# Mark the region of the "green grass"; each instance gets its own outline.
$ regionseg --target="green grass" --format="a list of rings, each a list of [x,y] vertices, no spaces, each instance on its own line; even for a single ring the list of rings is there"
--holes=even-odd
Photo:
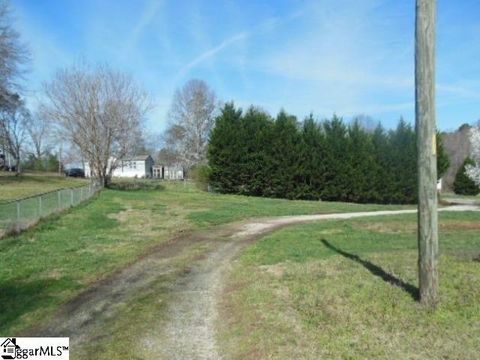
[[[182,188],[184,185],[178,183],[170,185],[168,193],[176,197],[181,205],[185,200],[187,205],[191,210],[188,215],[188,219],[194,223],[202,227],[227,223],[248,218],[253,218],[275,216],[330,213],[384,210],[405,209],[413,207],[409,206],[364,204],[358,204],[335,202],[309,201],[277,199],[253,197],[234,195],[226,195],[202,192],[190,187]],[[178,193],[182,194],[177,196]]]
[[[148,252],[150,248],[167,240],[182,231],[207,228],[233,221],[260,216],[300,214],[380,209],[386,207],[376,206],[266,199],[203,193],[189,184],[177,183],[162,183],[156,190],[104,190],[97,198],[62,215],[53,217],[41,222],[38,226],[15,237],[8,237],[0,241],[0,255],[2,262],[0,269],[0,303],[3,310],[0,314],[0,334],[17,334],[40,322],[54,312],[59,306],[84,290],[94,282],[135,261],[139,256]]]
[[[291,227],[269,236],[248,250],[235,266],[225,297],[220,336],[226,358],[340,358],[393,358],[414,357],[414,351],[425,358],[428,341],[435,341],[439,349],[432,357],[469,358],[479,349],[472,334],[480,327],[479,265],[471,259],[480,255],[479,217],[477,213],[442,214],[442,303],[435,313],[426,313],[412,297],[416,282],[416,264],[415,215],[325,222]],[[396,209],[404,207],[268,199],[203,193],[187,183],[147,182],[136,181],[136,185],[121,186],[103,191],[98,197],[60,216],[51,217],[34,228],[16,237],[8,237],[0,241],[0,305],[0,334],[16,335],[46,320],[62,305],[99,280],[135,261],[153,247],[182,232],[212,229],[219,225],[251,218],[286,215]],[[105,319],[96,339],[75,357],[88,359],[93,351],[101,359],[133,355],[134,334],[141,334],[147,339],[161,336],[161,329],[150,326],[151,318],[162,319],[169,299],[169,289],[179,273],[186,270],[191,262],[205,250],[202,244],[193,244],[171,262],[175,271],[159,278],[127,303],[118,304],[115,317]],[[397,287],[381,278],[382,271],[399,279]]]
[[[77,187],[88,184],[88,180],[83,179],[60,176],[56,174],[48,173],[43,174],[41,173],[22,174],[17,176],[11,173],[0,171],[0,202],[22,198],[63,188]]]
[[[454,193],[442,193],[441,195],[441,199],[448,200],[454,199],[469,200],[476,202],[478,204],[480,204],[480,195],[475,196],[469,195],[458,195]]]
[[[416,215],[410,215],[315,223],[290,227],[273,234],[249,248],[234,267],[225,295],[220,336],[225,358],[234,359],[290,358],[313,359],[321,358],[338,359],[385,359],[426,358],[477,359],[480,348],[477,336],[480,326],[480,214],[472,212],[441,214],[440,303],[436,311],[428,311],[417,302],[417,272]]]

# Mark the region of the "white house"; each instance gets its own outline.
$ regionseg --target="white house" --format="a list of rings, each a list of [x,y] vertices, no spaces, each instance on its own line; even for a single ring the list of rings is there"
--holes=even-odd
[[[12,156],[4,149],[0,149],[0,169],[9,169],[13,164],[14,166],[15,162]]]
[[[152,168],[154,164],[153,158],[149,155],[140,155],[125,159],[118,160],[116,167],[113,171],[112,175],[113,177],[144,178],[151,178],[153,174],[152,173]],[[85,162],[84,166],[85,174],[86,177],[91,177],[92,173],[89,164]],[[110,166],[114,160],[110,158],[109,165]]]
[[[149,155],[140,155],[128,159],[124,159],[120,160],[117,166],[113,172],[113,177],[129,177],[148,178],[152,178],[152,168],[154,164],[153,158]]]

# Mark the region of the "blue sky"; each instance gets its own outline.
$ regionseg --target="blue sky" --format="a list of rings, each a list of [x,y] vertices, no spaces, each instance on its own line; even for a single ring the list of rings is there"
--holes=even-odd
[[[244,108],[254,103],[275,115],[281,107],[301,118],[312,112],[319,118],[328,117],[335,113],[346,118],[359,114],[369,115],[391,128],[403,114],[407,121],[414,122],[414,0],[273,0],[265,1],[243,0],[37,0],[11,0],[15,11],[16,25],[32,52],[31,70],[27,75],[28,98],[32,109],[41,97],[42,83],[51,78],[56,69],[70,65],[83,59],[95,63],[107,63],[116,68],[130,73],[151,95],[156,107],[148,116],[148,127],[159,132],[164,129],[168,110],[174,91],[192,77],[205,80],[223,101],[233,100]],[[437,69],[437,124],[441,130],[454,129],[466,122],[475,122],[480,116],[480,0],[438,0]]]

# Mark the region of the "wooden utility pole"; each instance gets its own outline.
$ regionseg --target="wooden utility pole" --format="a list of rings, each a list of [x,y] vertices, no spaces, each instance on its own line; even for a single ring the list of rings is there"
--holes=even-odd
[[[435,38],[436,16],[436,0],[416,0],[415,64],[416,126],[417,135],[418,165],[418,214],[419,280],[420,300],[423,304],[432,307],[438,303],[438,229],[437,196],[436,126],[435,121]]]

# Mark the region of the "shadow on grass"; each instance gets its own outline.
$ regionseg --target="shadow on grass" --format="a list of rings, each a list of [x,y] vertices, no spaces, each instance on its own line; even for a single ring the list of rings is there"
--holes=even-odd
[[[34,312],[51,303],[55,300],[55,293],[61,290],[63,282],[56,280],[51,279],[47,280],[38,280],[27,282],[16,282],[12,281],[6,282],[0,284],[0,334],[12,336],[17,335],[9,332],[11,328],[23,323],[22,317],[31,312]]]
[[[338,248],[333,245],[326,240],[322,239],[322,243],[329,249],[343,256],[360,264],[368,270],[374,275],[381,278],[384,281],[400,288],[409,294],[414,300],[419,301],[419,290],[417,287],[405,282],[402,280],[386,272],[380,267],[368,261],[361,258],[357,255],[349,253]]]

